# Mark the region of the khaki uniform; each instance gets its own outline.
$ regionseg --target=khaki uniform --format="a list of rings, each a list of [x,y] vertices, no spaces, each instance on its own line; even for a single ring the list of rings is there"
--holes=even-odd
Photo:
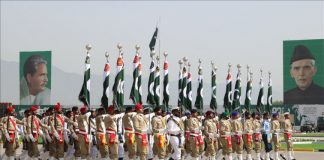
[[[229,120],[225,120],[224,119],[220,120],[220,133],[221,141],[223,149],[223,155],[230,155],[231,152],[232,154],[232,148],[231,131],[231,124]]]
[[[108,146],[109,151],[109,155],[110,159],[115,160],[119,159],[118,158],[118,146],[119,142],[117,132],[117,119],[115,115],[108,115],[104,118],[104,122],[106,129],[106,138]]]
[[[108,152],[108,148],[106,138],[105,131],[106,129],[104,123],[104,119],[103,115],[98,115],[96,118],[96,131],[97,129],[96,135],[97,143],[97,147],[100,153],[102,159],[103,158],[108,158],[109,156]]]
[[[198,158],[202,153],[204,149],[204,140],[201,131],[201,123],[199,119],[195,117],[191,117],[189,121],[189,123],[188,127],[190,131],[190,142],[191,152],[191,156],[194,158]]]
[[[154,137],[153,152],[154,155],[158,156],[159,159],[164,159],[166,156],[166,149],[167,145],[166,140],[166,120],[164,117],[160,116],[154,116],[152,119],[152,128]]]
[[[78,140],[80,152],[80,155],[82,159],[86,159],[89,156],[90,146],[92,142],[91,141],[91,137],[89,134],[89,118],[91,114],[90,112],[87,113],[83,115],[79,115],[77,118],[79,132],[78,130]]]
[[[25,124],[21,121],[12,116],[7,116],[3,118],[3,134],[5,135],[6,141],[6,147],[5,154],[9,157],[11,157],[15,156],[15,152],[16,150],[19,146],[17,130],[17,124],[21,124],[23,125]],[[9,141],[7,140],[10,139]]]
[[[261,151],[262,133],[261,135],[261,121],[257,119],[254,119],[253,122],[253,131],[254,129],[253,139],[255,150],[256,153],[260,153]]]
[[[293,148],[292,141],[292,125],[290,119],[285,119],[284,122],[284,137],[285,141],[287,144],[287,151],[292,151],[292,146]]]
[[[40,127],[47,128],[48,130],[48,128],[45,124],[41,123],[41,121],[34,115],[32,115],[28,117],[27,122],[27,127],[26,125],[27,133],[28,137],[29,135],[30,142],[28,148],[29,148],[28,153],[29,157],[34,158],[41,156],[38,148],[38,144],[39,132]]]
[[[277,152],[280,150],[280,140],[279,142],[280,134],[280,124],[279,120],[272,120],[271,123],[271,130],[273,133],[272,140],[274,144],[274,151]]]
[[[146,160],[148,155],[148,139],[147,135],[148,123],[148,119],[141,113],[139,113],[134,116],[133,120],[135,132],[135,137],[137,152],[137,156],[139,156],[141,160]]]
[[[46,136],[46,146],[48,149],[50,158],[51,157],[55,157],[55,150],[56,150],[55,148],[54,137],[52,128],[50,127],[49,129],[45,129],[44,132],[44,133]],[[51,124],[51,120],[53,116],[54,115],[49,115],[51,116],[46,116],[43,121],[45,125],[50,126]]]
[[[206,119],[204,123],[204,132],[206,139],[206,143],[207,143],[206,147],[205,156],[207,157],[212,156],[212,157],[216,156],[216,152],[218,151],[218,147],[217,132],[218,134],[217,124],[218,122],[214,119]]]
[[[253,131],[254,133],[253,124],[253,119],[246,119],[244,123],[244,131],[243,138],[245,149],[246,147],[247,154],[251,154],[253,149],[253,144],[252,146],[253,140]]]
[[[78,119],[79,115],[73,115],[72,118],[73,122],[76,123],[77,123],[77,125],[72,127],[74,128],[71,130],[71,134],[73,138],[74,150],[75,148],[74,156],[77,157],[81,157],[81,150],[78,138],[79,127],[78,127]]]
[[[132,119],[134,115],[134,113],[126,113],[123,117],[122,121],[124,128],[125,132],[124,134],[125,142],[128,153],[128,158],[130,159],[134,159],[136,155],[136,151],[135,136],[134,130],[133,123]]]
[[[238,154],[242,154],[243,150],[243,141],[242,137],[243,127],[241,121],[237,119],[234,120],[233,119],[231,123],[232,127],[232,131],[234,135],[232,138],[233,138],[233,152],[236,152]]]
[[[185,143],[184,147],[186,154],[190,154],[191,152],[190,143],[189,139],[190,141],[190,131],[188,125],[189,127],[189,122],[190,118],[188,118],[184,120],[184,124],[185,136],[184,134],[185,138]]]

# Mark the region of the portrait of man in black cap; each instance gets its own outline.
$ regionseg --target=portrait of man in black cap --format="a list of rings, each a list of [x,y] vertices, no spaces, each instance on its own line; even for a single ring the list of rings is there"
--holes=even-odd
[[[292,56],[290,60],[290,75],[295,81],[297,87],[289,90],[284,93],[284,103],[287,104],[324,104],[324,88],[316,84],[313,80],[313,77],[317,74],[316,60],[314,56],[306,46],[302,45],[297,45],[294,49]]]

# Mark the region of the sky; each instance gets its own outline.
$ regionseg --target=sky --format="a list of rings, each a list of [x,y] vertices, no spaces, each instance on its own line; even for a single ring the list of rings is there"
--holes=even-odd
[[[85,45],[90,43],[93,47],[91,52],[91,68],[92,74],[102,74],[106,51],[110,52],[110,62],[115,65],[118,54],[117,44],[122,42],[125,59],[125,74],[132,75],[132,62],[135,52],[135,44],[142,46],[140,50],[143,66],[143,76],[147,79],[149,72],[149,66],[150,62],[148,45],[157,24],[159,28],[159,40],[156,47],[158,53],[168,52],[169,70],[170,81],[177,81],[179,67],[177,62],[181,57],[187,56],[192,65],[193,82],[198,80],[198,58],[202,60],[204,76],[210,81],[211,61],[214,61],[218,68],[217,75],[217,83],[225,83],[228,62],[233,65],[232,74],[236,74],[237,70],[235,66],[240,63],[243,67],[242,72],[242,79],[246,80],[246,64],[252,67],[254,86],[258,86],[261,68],[265,71],[265,78],[268,71],[272,72],[273,89],[279,94],[274,96],[274,100],[283,100],[283,40],[320,39],[324,38],[324,1],[268,1],[264,2],[248,1],[232,1],[228,2],[222,1],[178,1],[174,2],[168,1],[138,1],[134,2],[124,1],[72,1],[68,2],[58,1],[32,1],[26,2],[22,1],[10,2],[1,0],[1,60],[19,62],[19,51],[52,50],[52,64],[58,68],[70,73],[83,74],[84,69]],[[1,73],[1,85],[6,85],[6,81]],[[15,96],[19,96],[19,90]],[[113,67],[112,72],[116,72]]]

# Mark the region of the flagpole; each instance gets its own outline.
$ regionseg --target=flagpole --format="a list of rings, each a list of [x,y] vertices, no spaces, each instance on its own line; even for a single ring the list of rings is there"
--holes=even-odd
[[[93,47],[89,44],[86,45],[87,54],[87,58],[89,58],[85,61],[89,61],[85,63],[88,63],[89,67],[89,71],[90,69],[90,51],[92,48]],[[86,84],[86,90],[89,88],[88,92],[89,90],[88,97],[89,97],[88,101],[89,109],[91,108],[90,99],[90,88],[91,80],[90,82],[91,78],[91,72],[89,72],[89,87],[87,82]]]

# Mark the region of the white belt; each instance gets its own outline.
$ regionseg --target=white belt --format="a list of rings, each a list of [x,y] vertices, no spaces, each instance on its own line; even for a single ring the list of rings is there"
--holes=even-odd
[[[87,135],[88,133],[83,131],[79,131],[78,133],[83,135]]]
[[[113,131],[106,130],[106,134],[117,134],[115,133],[117,132]]]

